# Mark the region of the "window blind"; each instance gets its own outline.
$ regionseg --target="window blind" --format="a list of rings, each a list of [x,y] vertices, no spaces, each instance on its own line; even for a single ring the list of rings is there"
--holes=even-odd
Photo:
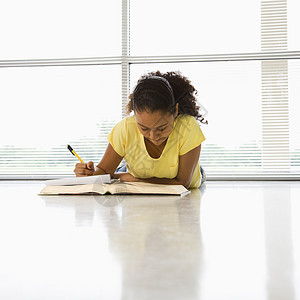
[[[291,174],[291,165],[289,111],[288,60],[274,61],[269,61],[262,61],[261,68],[262,102],[261,100],[262,109],[262,169],[263,173],[272,175]],[[286,51],[288,39],[287,32],[287,0],[267,0],[261,2],[261,50],[265,52],[268,51]]]

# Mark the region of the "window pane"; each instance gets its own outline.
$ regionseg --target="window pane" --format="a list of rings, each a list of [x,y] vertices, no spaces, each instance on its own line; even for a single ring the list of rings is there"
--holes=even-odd
[[[299,51],[300,49],[300,41],[299,37],[300,33],[300,20],[299,16],[300,6],[300,1],[298,0],[289,0],[287,1],[287,5],[288,13],[287,11],[288,21],[288,50],[295,51]]]
[[[131,55],[157,55],[202,54],[223,53],[252,52],[260,51],[260,0],[243,1],[239,0],[231,0],[227,1],[219,0],[204,1],[194,0],[188,0],[183,2],[178,0],[153,0],[148,2],[136,0],[131,0],[130,29],[131,27]]]
[[[8,1],[1,1],[0,6],[1,17],[0,20],[0,28],[2,29],[0,33],[1,44],[0,51],[0,60],[9,59],[61,58],[71,57],[106,56],[113,56],[120,55],[121,51],[121,1],[117,0],[103,1],[105,0],[89,0],[83,1],[75,0],[53,0],[49,1],[31,0],[26,1],[20,0],[12,0]]]
[[[290,103],[289,101],[290,121],[290,133],[291,155],[291,161],[292,169],[296,172],[300,172],[300,118],[299,120],[300,112],[300,104],[299,100],[300,96],[300,84],[299,86],[300,78],[300,60],[291,60],[288,65],[289,71],[289,95]]]
[[[96,162],[100,159],[107,145],[106,136],[112,127],[121,117],[121,89],[120,66],[76,66],[72,67],[16,68],[0,68],[0,78],[1,84],[0,96],[2,103],[2,114],[0,120],[1,133],[0,146],[0,174],[69,174],[73,172],[74,166],[78,161],[67,149],[67,144],[71,145],[78,154],[86,161],[92,160]]]
[[[146,72],[159,70],[163,72],[180,70],[183,75],[187,76],[198,91],[198,100],[208,111],[207,117],[209,124],[201,127],[207,139],[203,144],[201,155],[201,164],[206,168],[208,175],[237,174],[245,175],[258,174],[278,175],[283,174],[297,174],[300,170],[300,142],[299,121],[300,107],[298,99],[300,95],[299,84],[300,69],[299,60],[291,60],[289,64],[289,84],[286,88],[286,69],[282,68],[280,61],[274,63],[273,72],[266,74],[270,76],[262,82],[262,61],[189,63],[173,64],[155,64],[131,65],[131,83],[132,89],[139,76]],[[290,124],[287,131],[286,123],[282,123],[281,108],[286,109],[286,97],[287,93],[291,114]],[[266,92],[271,94],[269,113],[265,113],[268,107]],[[269,89],[274,86],[274,93]],[[270,149],[274,141],[275,146]],[[289,152],[287,158],[286,148]]]
[[[222,62],[220,63],[196,63],[141,65],[135,65],[131,67],[132,80],[136,81],[137,77],[148,69],[149,70],[173,71],[180,70],[184,76],[188,77],[194,86],[198,91],[198,100],[208,111],[207,118],[210,125],[202,125],[201,128],[204,134],[207,138],[203,145],[201,156],[201,162],[205,167],[209,174],[224,172],[243,172],[246,165],[248,169],[258,169],[261,164],[260,150],[261,128],[260,121],[261,117],[260,100],[260,62]]]

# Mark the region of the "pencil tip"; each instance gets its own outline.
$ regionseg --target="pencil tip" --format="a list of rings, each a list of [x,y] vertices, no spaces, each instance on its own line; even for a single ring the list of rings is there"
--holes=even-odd
[[[68,150],[74,155],[72,151],[73,151],[73,148],[69,145],[67,145]]]

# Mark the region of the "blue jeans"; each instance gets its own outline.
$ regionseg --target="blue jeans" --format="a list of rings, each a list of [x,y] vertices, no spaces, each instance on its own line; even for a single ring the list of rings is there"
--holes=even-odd
[[[117,173],[122,172],[127,172],[127,168],[126,165],[127,164],[123,165],[117,168],[115,172]]]

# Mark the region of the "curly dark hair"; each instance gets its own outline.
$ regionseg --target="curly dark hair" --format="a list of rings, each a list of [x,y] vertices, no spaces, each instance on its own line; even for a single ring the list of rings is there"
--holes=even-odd
[[[197,95],[197,91],[191,83],[189,79],[181,74],[179,71],[174,71],[163,73],[158,71],[154,72],[150,72],[144,75],[139,79],[133,92],[129,96],[129,101],[126,107],[127,114],[130,114],[134,110],[142,111],[149,109],[150,111],[163,110],[173,113],[174,111],[175,104],[178,103],[178,114],[187,114],[195,117],[199,121],[204,124],[208,124],[207,120],[199,113],[200,108],[197,104],[196,95]],[[159,78],[163,80],[153,80]]]

